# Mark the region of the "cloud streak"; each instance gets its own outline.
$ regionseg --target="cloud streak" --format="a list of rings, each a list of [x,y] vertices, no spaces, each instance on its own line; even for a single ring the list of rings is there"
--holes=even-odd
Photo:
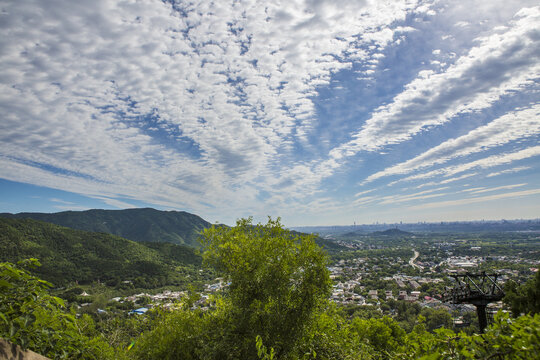
[[[469,198],[462,199],[428,203],[419,205],[411,206],[410,209],[424,209],[439,208],[444,207],[465,205],[489,201],[512,198],[517,198],[527,196],[537,195],[540,194],[540,189],[533,189],[527,190],[486,196]]]
[[[360,131],[354,135],[352,140],[330,151],[331,157],[338,159],[355,154],[360,151],[373,151],[390,144],[396,144],[410,139],[415,135],[431,127],[443,124],[459,114],[469,113],[490,107],[496,101],[505,95],[533,84],[540,75],[540,67],[536,60],[539,54],[540,40],[537,34],[537,24],[540,19],[540,7],[518,12],[506,31],[475,39],[479,44],[445,70],[439,73],[429,70],[421,71],[416,79],[406,85],[404,91],[397,95],[390,104],[378,108],[367,121]]]
[[[513,163],[511,162],[527,159],[538,156],[540,155],[540,146],[535,146],[515,152],[491,156],[474,161],[431,171],[424,173],[409,176],[398,180],[400,182],[430,178],[436,176],[442,176],[446,177],[461,173],[469,170],[478,168],[485,169],[493,167]],[[469,177],[464,175],[460,178]]]
[[[366,180],[367,182],[376,180],[385,176],[406,174],[417,170],[441,164],[458,157],[463,157],[475,153],[484,151],[510,142],[540,134],[540,105],[536,104],[532,108],[509,113],[492,121],[486,125],[479,127],[460,137],[446,141],[439,145],[414,158],[407,161],[371,175]]]

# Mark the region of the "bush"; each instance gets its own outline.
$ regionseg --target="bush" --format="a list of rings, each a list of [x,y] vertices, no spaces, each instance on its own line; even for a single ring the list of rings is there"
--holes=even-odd
[[[114,359],[119,357],[108,344],[99,337],[90,337],[85,335],[84,330],[76,319],[74,313],[66,310],[62,299],[50,295],[47,290],[51,287],[51,284],[29,274],[27,270],[40,265],[36,259],[22,260],[16,265],[9,263],[0,263],[0,337],[45,356],[56,359]]]

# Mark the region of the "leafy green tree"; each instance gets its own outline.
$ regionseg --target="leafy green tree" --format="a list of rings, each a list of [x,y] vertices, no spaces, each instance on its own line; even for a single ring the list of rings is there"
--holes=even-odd
[[[377,358],[389,358],[391,353],[395,352],[404,342],[406,333],[394,320],[387,316],[385,316],[379,319],[365,319],[357,318],[353,319],[351,326],[353,331],[363,344],[364,343],[369,344],[378,354]]]
[[[224,335],[226,341],[235,344],[231,358],[256,358],[257,354],[255,344],[256,337],[260,336],[264,345],[274,349],[276,358],[285,357],[292,352],[312,320],[317,310],[329,294],[331,285],[327,265],[327,256],[315,242],[313,236],[303,235],[295,235],[282,227],[279,219],[275,220],[269,219],[267,224],[252,225],[251,218],[237,221],[237,225],[231,228],[221,227],[213,227],[202,232],[203,259],[221,273],[230,284],[225,300],[228,328]]]
[[[514,316],[518,316],[521,314],[533,314],[540,313],[540,271],[537,271],[535,275],[524,284],[520,285],[513,281],[506,282],[505,290],[506,294],[502,301],[511,309]]]
[[[146,333],[137,339],[134,348],[129,352],[133,359],[158,359],[167,360],[180,359],[184,360],[207,359],[213,359],[211,347],[216,345],[216,339],[212,339],[210,333],[216,329],[218,324],[211,321],[213,317],[212,314],[206,314],[198,310],[193,311],[184,308],[171,312],[160,312],[156,320],[159,325],[154,327],[152,331]]]
[[[468,335],[463,332],[456,334],[448,329],[438,329],[433,333],[427,332],[424,327],[418,326],[408,335],[406,344],[394,356],[401,359],[423,359],[427,360],[452,359],[530,359],[537,358],[540,351],[540,315],[537,314],[533,316],[528,315],[522,316],[517,319],[511,319],[507,314],[500,312],[495,316],[494,323],[488,327],[484,334],[478,334]]]
[[[17,265],[10,263],[0,263],[0,337],[48,357],[56,359],[107,359],[120,358],[122,354],[115,354],[105,341],[99,337],[86,336],[85,331],[90,320],[87,316],[78,322],[73,313],[66,311],[63,300],[48,293],[51,284],[47,282],[29,274],[28,270],[40,265],[36,259],[21,260]]]
[[[332,303],[328,303],[325,309],[319,313],[311,324],[309,328],[301,342],[299,354],[300,359],[334,360],[349,359],[347,360],[358,359],[366,360],[373,358],[374,351],[355,331],[351,331],[351,325],[342,309]]]
[[[425,308],[421,310],[420,314],[425,317],[425,324],[428,331],[432,331],[438,328],[444,327],[449,328],[452,326],[452,318],[449,312],[445,309],[435,309]]]

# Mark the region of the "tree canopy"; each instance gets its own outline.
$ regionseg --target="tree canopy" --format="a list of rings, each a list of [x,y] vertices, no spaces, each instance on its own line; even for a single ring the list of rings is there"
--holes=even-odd
[[[519,285],[513,281],[507,283],[505,289],[506,294],[503,300],[510,308],[514,316],[518,316],[521,314],[533,314],[540,313],[540,271],[537,271],[535,275],[528,280],[525,284]]]
[[[330,290],[330,280],[327,268],[327,257],[320,247],[315,244],[313,236],[293,234],[282,227],[279,219],[275,220],[269,219],[267,224],[252,225],[251,219],[241,219],[234,228],[213,227],[202,232],[203,257],[206,262],[214,267],[230,283],[226,298],[228,315],[231,327],[227,333],[230,339],[242,339],[240,358],[247,358],[255,352],[255,337],[260,336],[264,344],[274,349],[277,356],[291,352],[312,320],[317,309],[326,298]]]

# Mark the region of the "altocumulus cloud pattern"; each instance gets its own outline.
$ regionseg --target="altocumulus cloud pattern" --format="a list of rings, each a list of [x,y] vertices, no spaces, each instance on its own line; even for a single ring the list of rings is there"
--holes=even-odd
[[[225,222],[246,215],[282,215],[287,223],[304,224],[362,221],[452,218],[457,213],[475,217],[474,206],[493,207],[503,201],[519,199],[524,216],[537,216],[539,195],[540,113],[538,80],[540,72],[540,9],[534,1],[321,1],[164,1],[152,0],[38,1],[0,1],[0,109],[0,175],[2,179],[80,194],[115,207],[130,207],[136,202],[164,208],[184,209]],[[489,215],[513,216],[511,207]]]

